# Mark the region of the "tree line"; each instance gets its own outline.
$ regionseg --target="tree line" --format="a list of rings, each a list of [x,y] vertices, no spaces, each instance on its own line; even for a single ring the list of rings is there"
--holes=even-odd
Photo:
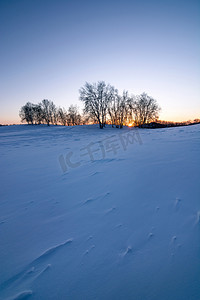
[[[21,108],[19,114],[20,117],[22,122],[26,122],[29,124],[47,124],[48,126],[51,124],[56,125],[60,124],[66,126],[66,125],[70,126],[79,125],[81,124],[81,115],[79,114],[77,106],[71,105],[66,112],[65,108],[60,108],[62,107],[57,108],[53,102],[47,99],[43,100],[38,104],[34,104],[30,102],[28,102],[23,106]]]
[[[48,125],[53,124],[55,125],[60,124],[65,126],[86,124],[91,123],[98,123],[100,128],[104,128],[106,124],[111,124],[112,127],[121,128],[125,125],[141,126],[142,125],[157,120],[159,115],[160,108],[156,100],[145,93],[137,96],[129,95],[128,91],[123,91],[121,96],[116,88],[110,84],[106,84],[103,80],[96,83],[90,83],[86,82],[84,86],[80,88],[79,92],[80,94],[80,99],[84,104],[83,114],[79,114],[78,107],[74,105],[70,105],[68,109],[59,107],[57,108],[53,102],[46,99],[42,100],[39,104],[35,104],[28,102],[23,106],[21,108],[19,114],[22,122],[26,122],[29,124],[46,124]]]

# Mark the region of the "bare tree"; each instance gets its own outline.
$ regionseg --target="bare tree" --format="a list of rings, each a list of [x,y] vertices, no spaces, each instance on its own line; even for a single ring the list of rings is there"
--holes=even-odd
[[[110,119],[110,121],[112,125],[113,128],[115,124],[116,128],[118,125],[116,124],[118,124],[117,120],[118,116],[117,113],[118,115],[117,106],[119,94],[118,96],[118,90],[115,90],[113,95],[111,99],[108,104],[108,115]]]
[[[102,129],[105,125],[106,121],[106,116],[108,108],[108,104],[111,100],[113,96],[114,92],[114,87],[113,87],[108,84],[108,85],[103,81],[98,81],[100,82],[91,84],[87,82],[85,84],[79,91],[80,93],[80,100],[84,102],[85,106],[84,111],[87,113],[99,123],[99,127]]]
[[[123,92],[122,96],[118,94],[118,92],[119,91],[115,90],[115,93],[112,99],[109,103],[108,108],[108,113],[111,121],[112,127],[116,126],[116,128],[123,128],[123,126],[127,120],[128,118],[128,112],[129,112],[128,108],[129,108],[128,104],[130,100],[130,98],[127,91],[123,91]]]
[[[126,119],[127,121],[128,113],[128,99],[129,101],[128,91],[123,91],[123,95],[122,96],[118,96],[117,107],[118,123],[120,128],[123,128],[123,124],[124,126]]]
[[[86,125],[92,123],[93,123],[93,121],[89,115],[85,113],[83,113],[83,115],[81,117],[81,123],[82,125]]]
[[[68,110],[68,121],[69,125],[75,126],[73,125],[79,125],[81,122],[81,116],[78,111],[78,107],[73,105],[70,105],[69,109]]]
[[[155,99],[149,96],[145,93],[140,94],[142,95],[136,96],[136,100],[132,103],[132,111],[134,116],[135,124],[138,126],[154,121],[158,118],[159,114],[160,108]]]
[[[29,102],[28,102],[23,106],[21,108],[19,114],[20,117],[22,122],[26,121],[29,124],[33,124],[34,120],[34,115],[33,104]]]
[[[67,120],[68,116],[66,110],[63,108],[58,108],[58,120],[62,125],[66,126],[67,122]]]
[[[33,117],[35,124],[41,124],[43,121],[43,111],[41,105],[37,104],[32,104],[33,112]]]
[[[44,99],[40,104],[41,107],[43,111],[43,117],[48,126],[50,125],[50,123],[54,124],[55,122],[54,117],[54,113],[56,110],[56,108],[53,102],[47,99]]]
[[[55,125],[57,125],[58,121],[58,113],[57,109],[55,105],[51,100],[49,106],[50,111],[50,115],[51,123]]]

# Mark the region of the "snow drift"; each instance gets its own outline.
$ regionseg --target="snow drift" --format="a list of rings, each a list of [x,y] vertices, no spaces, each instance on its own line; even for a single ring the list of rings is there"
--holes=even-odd
[[[148,130],[144,129],[136,130],[131,128],[115,129],[109,127],[101,131],[95,126],[64,127],[60,126],[24,126],[0,127],[1,176],[0,200],[0,299],[102,299],[195,300],[200,299],[200,197],[199,172],[200,158],[199,152],[200,142],[199,125],[184,127]]]

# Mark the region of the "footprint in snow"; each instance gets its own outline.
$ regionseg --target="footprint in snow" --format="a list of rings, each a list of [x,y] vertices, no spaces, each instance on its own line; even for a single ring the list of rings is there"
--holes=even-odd
[[[86,205],[93,202],[97,200],[103,200],[108,196],[110,195],[110,192],[106,192],[105,194],[97,196],[98,197],[93,197],[86,199],[83,203],[82,201],[82,205]]]
[[[129,246],[124,250],[126,251],[122,252],[121,256],[123,257],[127,257],[125,256],[132,254],[133,250],[131,246]]]
[[[139,237],[138,241],[137,239],[134,239],[134,252],[136,253],[140,253],[142,251],[149,245],[150,241],[154,240],[155,235],[154,230],[156,228],[152,227],[150,232],[145,236],[141,239]],[[128,240],[129,243],[133,243],[133,236],[131,235]],[[131,248],[131,249],[133,248],[129,247],[126,249]]]
[[[148,235],[148,239],[151,239],[155,236],[154,235],[151,231]]]
[[[84,256],[89,254],[95,247],[95,245],[92,245],[90,248],[85,251],[83,255],[84,255]]]
[[[122,227],[122,223],[118,224],[114,227],[117,228],[121,228]]]
[[[116,209],[116,207],[113,207],[107,210],[106,211],[105,213],[106,215],[111,213],[115,211]]]
[[[92,235],[88,237],[87,240],[88,241],[92,239],[94,237]]]
[[[174,201],[175,211],[178,211],[180,209],[181,203],[182,200],[180,198],[176,198],[175,203]]]
[[[172,237],[171,240],[170,245],[174,245],[175,244],[177,240],[177,236],[176,235]]]
[[[171,256],[174,257],[177,250],[178,249],[181,247],[181,244],[178,244],[177,241],[178,240],[176,235],[175,235],[171,238],[170,245],[169,243],[170,248]]]

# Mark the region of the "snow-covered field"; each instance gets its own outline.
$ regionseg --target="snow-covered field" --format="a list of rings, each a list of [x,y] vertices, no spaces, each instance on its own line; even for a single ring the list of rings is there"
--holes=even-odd
[[[200,137],[200,125],[193,126],[151,130],[145,129],[137,130],[129,128],[117,129],[107,128],[101,131],[95,126],[64,127],[60,126],[21,126],[0,127],[0,185],[0,299],[70,299],[84,300],[97,299],[170,300],[200,300]]]

